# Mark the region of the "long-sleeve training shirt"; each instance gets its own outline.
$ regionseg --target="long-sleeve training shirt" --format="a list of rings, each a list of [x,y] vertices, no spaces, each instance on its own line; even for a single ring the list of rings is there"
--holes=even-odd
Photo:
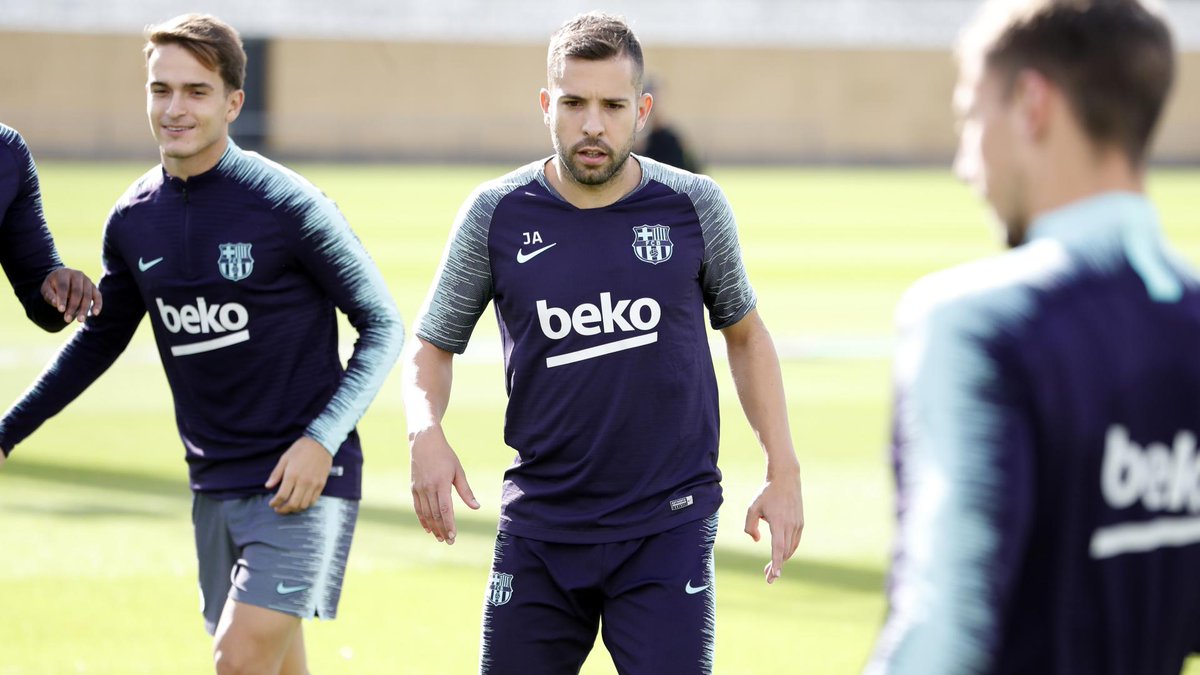
[[[1167,675],[1179,673],[1187,653],[1200,646],[1200,367],[1200,282],[1163,242],[1154,210],[1142,196],[1108,192],[1037,217],[1024,244],[1007,254],[930,276],[910,290],[898,313],[902,339],[897,356],[893,452],[899,497],[899,529],[890,586],[890,613],[868,673],[998,673]]]
[[[104,232],[102,291],[106,302],[103,314],[89,318],[28,392],[0,421],[0,446],[12,447],[75,398],[119,356],[147,312],[174,399],[178,430],[186,450],[192,489],[220,497],[267,492],[263,485],[282,453],[303,434],[312,437],[335,455],[325,495],[359,498],[362,454],[355,426],[397,359],[404,335],[401,320],[381,275],[334,204],[301,176],[231,142],[215,168],[182,182],[157,167],[138,180],[115,205]],[[339,360],[335,308],[344,312],[360,335],[345,371]]]
[[[33,159],[23,139],[17,131],[0,123],[0,264],[29,318],[46,331],[59,331],[66,325],[57,309],[45,302],[40,291],[43,282],[49,273],[63,266],[46,223],[43,211],[38,177]]]

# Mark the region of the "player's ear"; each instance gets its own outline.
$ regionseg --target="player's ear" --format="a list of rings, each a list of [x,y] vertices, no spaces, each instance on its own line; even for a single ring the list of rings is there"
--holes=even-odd
[[[1025,69],[1017,74],[1013,84],[1012,99],[1018,113],[1021,132],[1031,139],[1040,139],[1045,135],[1049,127],[1054,100],[1055,86],[1041,73],[1032,69]]]
[[[645,126],[649,118],[650,112],[653,105],[653,96],[648,92],[643,92],[639,98],[637,109],[637,119],[636,130],[641,131]]]
[[[551,98],[550,93],[546,88],[541,88],[539,95],[539,101],[541,109],[543,113],[543,119],[544,123],[548,128],[551,124],[551,119],[550,110]]]
[[[227,124],[231,123],[237,119],[243,106],[245,94],[243,90],[239,89],[231,93],[227,98],[227,109],[225,117]]]

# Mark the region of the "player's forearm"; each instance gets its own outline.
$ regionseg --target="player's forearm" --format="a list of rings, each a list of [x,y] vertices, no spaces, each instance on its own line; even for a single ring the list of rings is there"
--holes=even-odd
[[[335,454],[376,396],[400,355],[404,339],[403,323],[393,303],[388,297],[364,315],[369,318],[354,317],[353,323],[359,329],[359,336],[342,380],[326,408],[307,428],[306,435],[323,445],[331,454]]]
[[[453,354],[436,347],[419,337],[411,347],[403,367],[402,389],[406,412],[408,433],[411,442],[420,432],[440,425],[448,406],[453,378]]]
[[[51,272],[63,266],[48,232],[43,225],[40,236],[36,230],[23,237],[18,237],[18,227],[12,223],[5,223],[5,227],[13,229],[0,238],[0,261],[17,297],[30,320],[46,331],[57,332],[66,325],[60,312],[45,301],[41,293],[42,283]]]
[[[780,476],[798,473],[799,467],[791,439],[781,372],[777,354],[769,334],[760,323],[742,339],[729,339],[728,344],[728,359],[741,405],[749,423],[766,455],[768,476]]]
[[[0,421],[0,446],[10,451],[35,431],[47,420],[57,414],[73,401],[109,368],[123,350],[129,339],[111,339],[107,336],[86,330],[81,330],[75,334],[20,399],[8,410]],[[129,330],[127,335],[131,336],[133,331]]]

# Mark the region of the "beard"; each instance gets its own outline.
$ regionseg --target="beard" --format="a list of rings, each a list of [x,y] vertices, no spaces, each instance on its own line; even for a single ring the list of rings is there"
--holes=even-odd
[[[623,148],[616,152],[606,143],[600,139],[580,141],[568,151],[564,150],[558,137],[555,133],[552,140],[559,163],[566,168],[574,181],[582,185],[597,186],[607,183],[620,173],[631,153],[634,140],[633,134]],[[577,153],[585,148],[598,148],[607,155],[607,162],[597,167],[587,167],[578,162]]]

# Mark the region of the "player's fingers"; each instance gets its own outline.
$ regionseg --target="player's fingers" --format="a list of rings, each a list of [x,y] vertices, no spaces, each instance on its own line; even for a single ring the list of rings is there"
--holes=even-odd
[[[303,511],[309,508],[313,501],[313,495],[310,487],[305,487],[304,489],[295,491],[293,497],[290,501],[292,512],[298,512]]]
[[[437,506],[440,512],[435,516],[435,520],[440,523],[443,535],[447,543],[453,545],[456,535],[456,528],[452,496],[448,486],[443,490],[439,490],[437,494],[438,501]]]
[[[59,308],[59,302],[57,286],[57,273],[51,272],[44,280],[41,289],[42,296],[45,301],[56,308]]]
[[[426,511],[422,503],[421,495],[415,490],[412,490],[413,510],[420,524],[427,533],[432,532],[425,516]]]
[[[756,506],[752,505],[747,513],[744,530],[756,542],[760,540],[759,526],[758,522],[761,514]]]
[[[454,480],[453,484],[461,499],[472,509],[479,509],[480,506],[471,489],[464,471],[460,468]]]
[[[95,293],[95,286],[87,276],[81,272],[75,272],[79,281],[77,302],[74,302],[74,309],[73,313],[78,321],[82,323],[86,318],[92,314],[93,297]]]
[[[92,292],[91,303],[92,301],[91,314],[94,316],[100,314],[103,306],[103,298],[98,286],[99,285],[92,285]]]
[[[788,545],[787,541],[787,536],[783,531],[776,535],[773,530],[772,535],[772,556],[767,581],[772,583],[781,576],[784,563],[786,559],[785,551]]]
[[[801,540],[803,524],[799,524],[791,530],[788,539],[788,545],[786,559],[790,559],[798,548]]]
[[[295,477],[284,470],[284,475],[279,483],[279,487],[274,498],[270,502],[271,507],[279,511],[285,506],[295,490]]]
[[[85,300],[84,287],[84,276],[81,272],[75,271],[71,271],[66,274],[66,299],[65,303],[66,307],[64,318],[69,321],[73,319],[83,320],[83,304]]]
[[[426,520],[430,528],[431,532],[439,542],[444,541],[445,535],[442,529],[442,523],[440,517],[440,511],[438,505],[436,492],[425,492],[422,495]]]
[[[268,478],[264,485],[265,488],[270,489],[275,487],[283,477],[286,464],[282,457],[277,463]]]

